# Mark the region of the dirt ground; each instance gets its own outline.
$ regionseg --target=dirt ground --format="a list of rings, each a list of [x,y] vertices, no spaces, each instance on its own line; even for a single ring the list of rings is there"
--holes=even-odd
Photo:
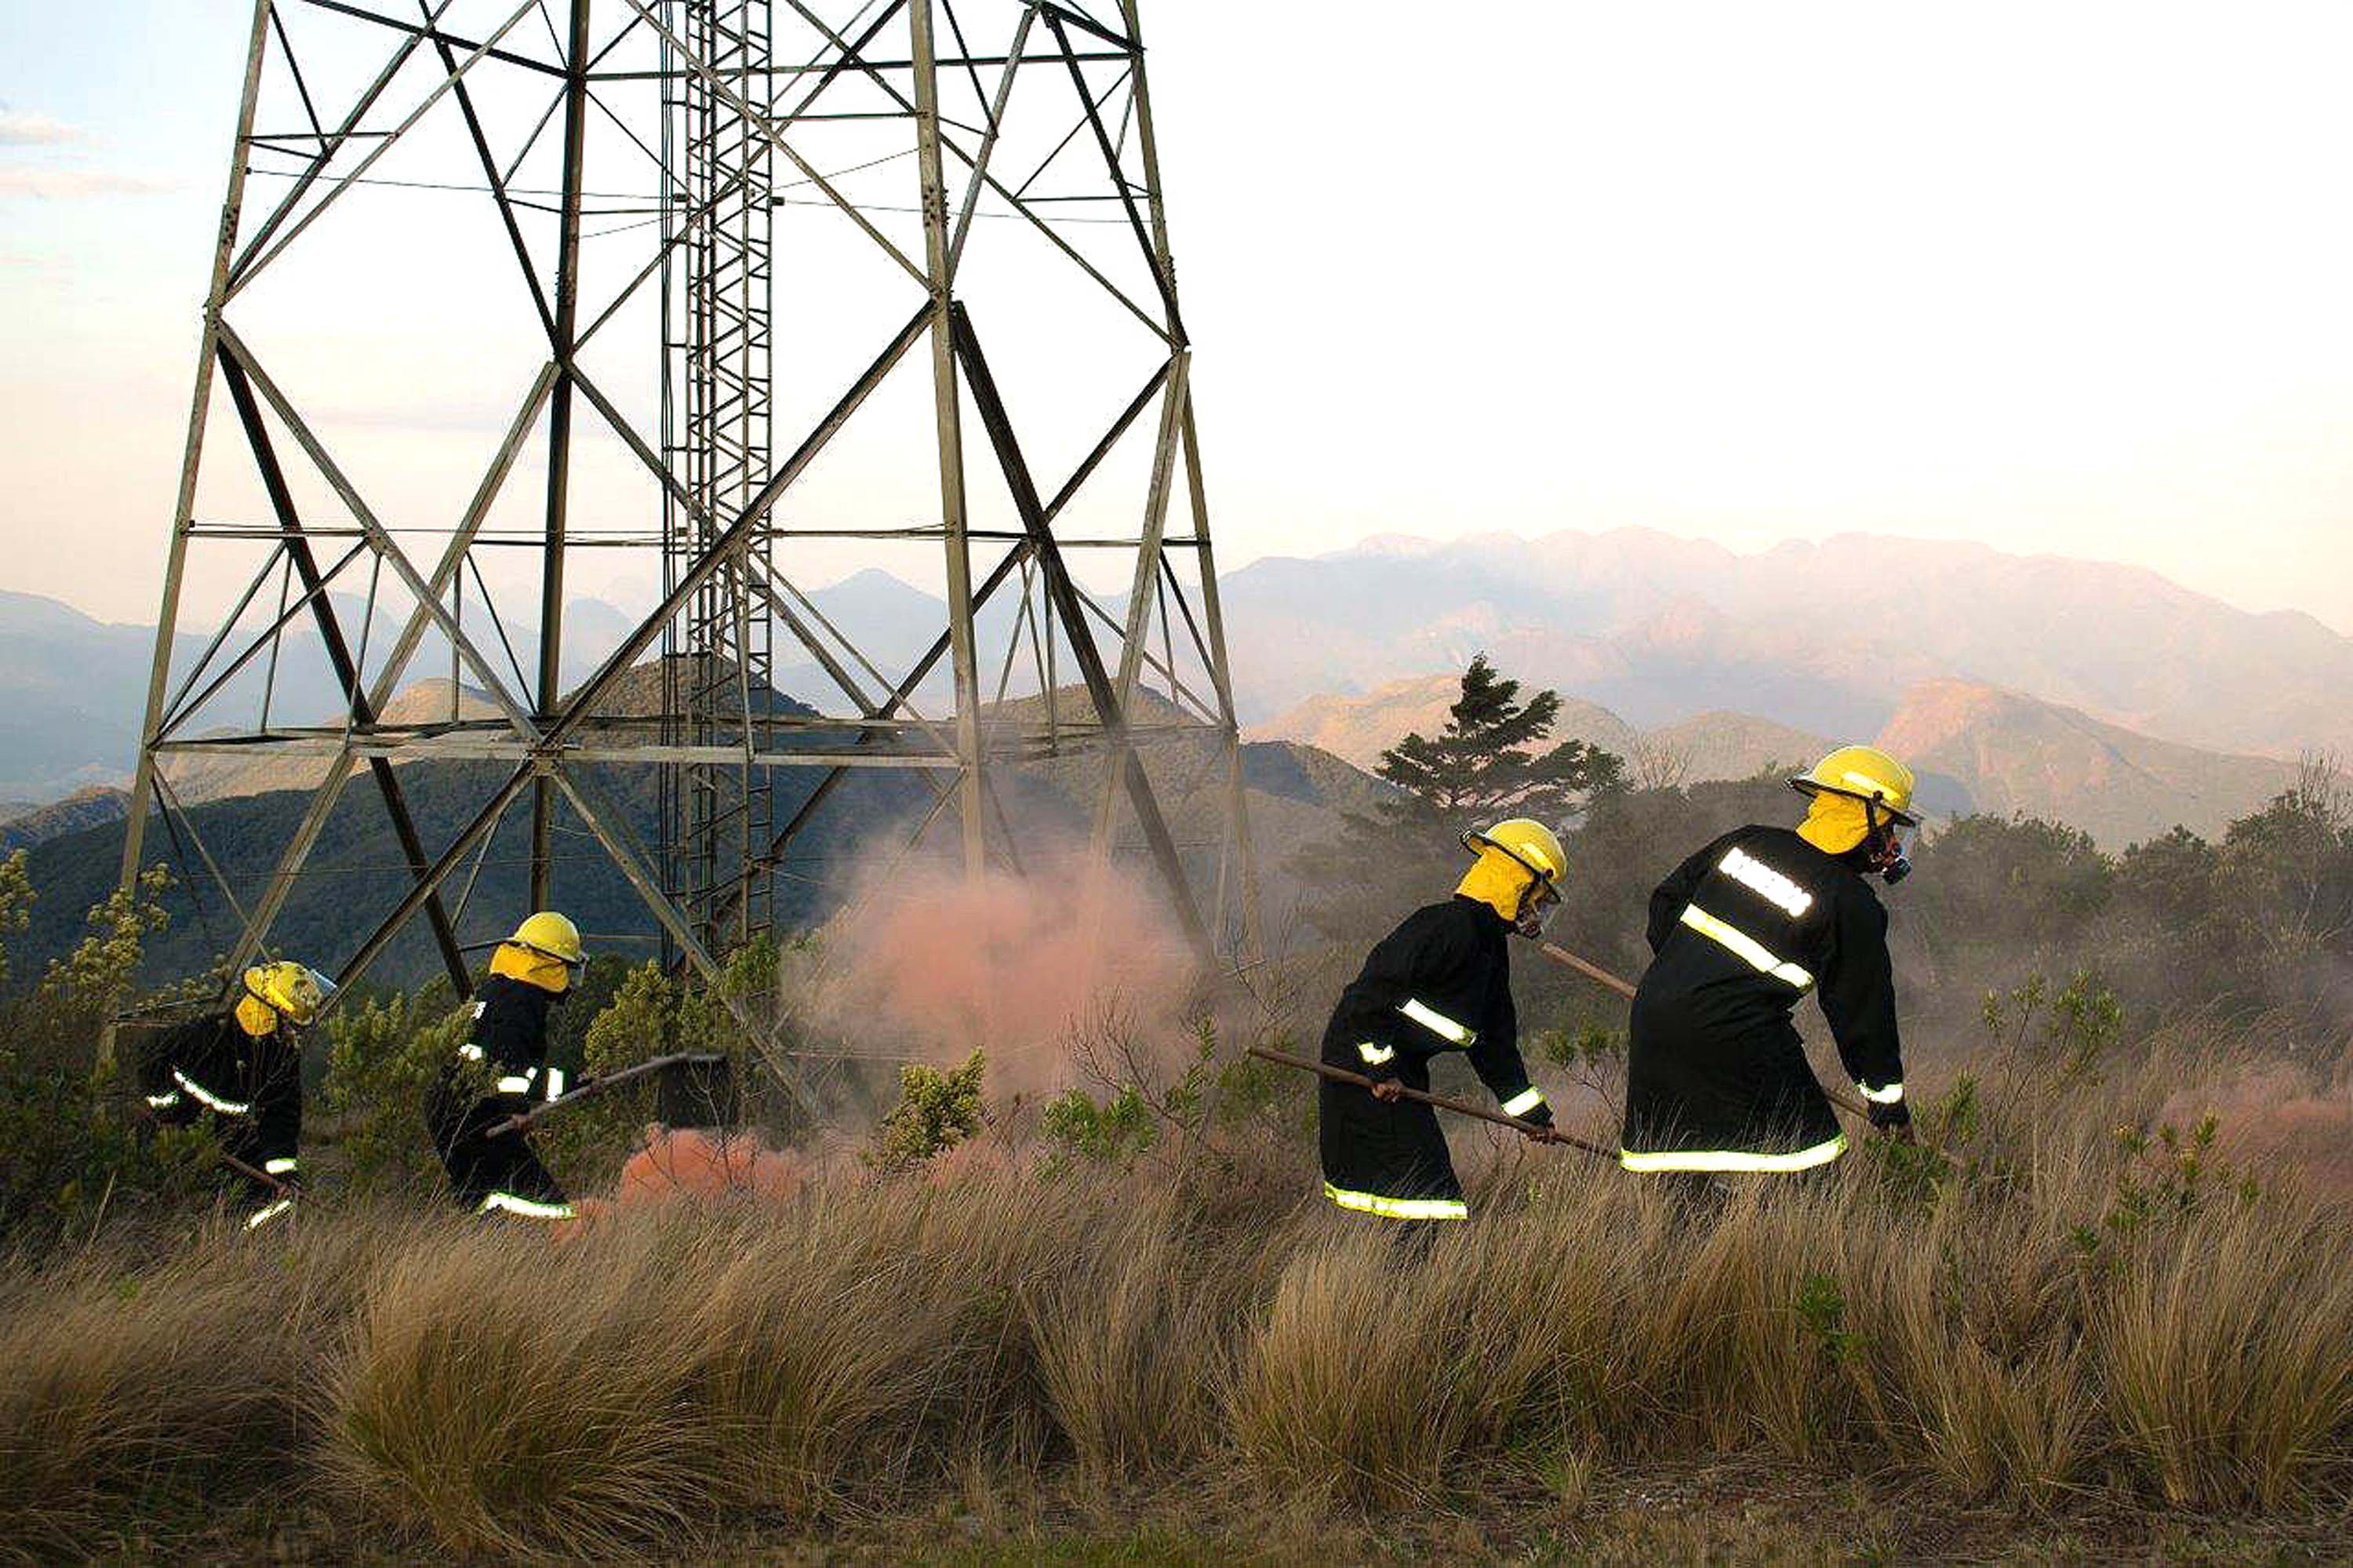
[[[2071,1498],[2043,1512],[1953,1507],[1866,1481],[1763,1461],[1665,1466],[1556,1478],[1551,1492],[1525,1480],[1486,1498],[1451,1497],[1425,1511],[1369,1516],[1315,1506],[1186,1493],[1081,1499],[975,1482],[964,1501],[923,1520],[842,1519],[724,1532],[704,1543],[694,1562],[789,1568],[921,1563],[966,1568],[1046,1564],[1074,1568],[1487,1563],[1618,1568],[1686,1563],[1743,1568],[1827,1563],[1947,1564],[2179,1564],[2214,1568],[2353,1563],[2353,1499],[2293,1517],[2175,1514],[2095,1494]],[[116,1543],[109,1560],[385,1565],[447,1562],[430,1541],[399,1541],[295,1501],[282,1508]]]

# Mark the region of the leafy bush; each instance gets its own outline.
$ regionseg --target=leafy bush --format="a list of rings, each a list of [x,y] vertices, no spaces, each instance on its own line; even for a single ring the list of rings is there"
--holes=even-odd
[[[1996,1049],[2001,1068],[2013,1072],[2020,1068],[2052,1070],[2064,1078],[2092,1075],[2120,1036],[2125,1018],[2121,1002],[2090,969],[2078,969],[2063,987],[2053,992],[2042,973],[2034,973],[2008,993],[1988,992],[1981,1012],[1981,1022]]]
[[[37,1236],[97,1223],[105,1213],[185,1200],[203,1191],[216,1164],[216,1144],[203,1128],[149,1133],[139,1124],[124,1074],[100,1048],[101,1033],[131,999],[144,940],[167,923],[161,904],[169,875],[158,869],[88,913],[86,936],[68,957],[53,961],[36,987],[0,1006],[0,1234]],[[6,973],[5,939],[25,928],[33,897],[21,852],[0,861],[0,976]]]
[[[901,1099],[879,1127],[871,1147],[861,1152],[861,1159],[871,1167],[885,1171],[902,1171],[917,1167],[970,1138],[984,1126],[986,1113],[981,1093],[986,1054],[976,1048],[960,1066],[944,1073],[923,1064],[910,1064],[901,1067]]]
[[[1131,1085],[1122,1087],[1099,1103],[1083,1089],[1074,1087],[1043,1107],[1040,1128],[1050,1147],[1048,1160],[1050,1170],[1064,1170],[1074,1160],[1110,1164],[1127,1164],[1152,1148],[1158,1131],[1156,1116],[1139,1089]]]
[[[344,1180],[358,1192],[430,1192],[444,1180],[423,1118],[427,1090],[443,1069],[455,1062],[470,1025],[470,1009],[446,1005],[447,991],[428,991],[415,1001],[399,994],[338,1010],[327,1021],[329,1056],[318,1101],[340,1153]],[[472,1075],[477,1088],[488,1088],[491,1070],[482,1064],[459,1064],[458,1071]]]

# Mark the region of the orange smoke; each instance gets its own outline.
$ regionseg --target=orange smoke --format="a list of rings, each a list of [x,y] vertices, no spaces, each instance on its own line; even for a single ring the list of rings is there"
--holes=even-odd
[[[1117,872],[1092,877],[1067,866],[1023,878],[995,873],[976,884],[954,874],[921,873],[892,879],[828,929],[823,976],[807,1008],[806,1019],[855,1051],[954,1065],[977,1047],[987,1053],[992,1089],[1029,1094],[1070,1083],[1072,1036],[1114,1025],[1159,1049],[1185,1036],[1184,1012],[1197,968],[1193,955],[1149,891]]]
[[[766,1146],[747,1134],[723,1138],[699,1129],[673,1130],[649,1127],[646,1141],[624,1166],[616,1197],[619,1206],[626,1208],[682,1197],[709,1199],[734,1192],[750,1192],[771,1198],[789,1198],[799,1192],[807,1180],[799,1160]]]
[[[625,1164],[614,1196],[578,1199],[574,1206],[580,1220],[594,1222],[609,1214],[682,1202],[705,1202],[741,1193],[777,1202],[796,1197],[812,1178],[811,1160],[793,1153],[771,1149],[752,1134],[720,1136],[699,1129],[674,1129],[649,1123],[641,1144]],[[572,1234],[575,1226],[557,1226],[554,1233],[559,1240]]]
[[[2159,1120],[2186,1128],[2210,1114],[2219,1118],[2218,1143],[2231,1156],[2269,1174],[2284,1175],[2321,1195],[2353,1200],[2353,1089],[2344,1085],[2316,1092],[2307,1075],[2282,1065],[2252,1068],[2235,1078],[2174,1095],[2160,1111]]]

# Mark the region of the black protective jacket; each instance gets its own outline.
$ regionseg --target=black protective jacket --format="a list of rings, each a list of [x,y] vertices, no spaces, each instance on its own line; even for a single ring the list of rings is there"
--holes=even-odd
[[[522,1134],[494,1131],[550,1088],[546,1068],[548,1017],[559,996],[511,976],[491,975],[478,988],[468,1040],[429,1088],[425,1107],[427,1128],[460,1205],[474,1212],[502,1211],[535,1219],[566,1219],[573,1213],[561,1184],[541,1161]],[[491,1079],[489,1093],[475,1093],[473,1063]]]
[[[1839,1123],[1808,1065],[1791,1015],[1801,998],[1817,988],[1843,1064],[1866,1096],[1882,1101],[1901,1096],[1902,1065],[1883,906],[1859,870],[1785,829],[1752,825],[1725,835],[1686,860],[1651,895],[1648,936],[1655,956],[1633,1002],[1622,1159],[1630,1170],[1790,1171],[1829,1161],[1845,1148]]]
[[[1488,905],[1461,895],[1416,911],[1372,950],[1359,974],[1344,991],[1325,1032],[1321,1054],[1326,1064],[1428,1092],[1430,1060],[1443,1051],[1464,1050],[1478,1075],[1508,1112],[1548,1127],[1552,1111],[1531,1084],[1518,1049],[1516,1015],[1509,985],[1508,925]],[[1361,1086],[1324,1082],[1320,1095],[1319,1141],[1328,1195],[1345,1207],[1405,1218],[1458,1216],[1462,1194],[1432,1108],[1414,1102],[1384,1104]],[[1446,1213],[1420,1206],[1432,1201]]]
[[[281,1178],[294,1174],[301,1126],[302,1105],[300,1045],[283,1026],[258,1038],[248,1033],[229,1011],[189,1020],[153,1038],[140,1054],[140,1082],[148,1106],[166,1125],[185,1126],[212,1115],[222,1147],[231,1156]]]
[[[511,976],[494,974],[485,979],[477,991],[470,1031],[461,1054],[469,1059],[487,1062],[499,1093],[505,1095],[536,1095],[543,1090],[547,1052],[548,1015],[559,996]]]

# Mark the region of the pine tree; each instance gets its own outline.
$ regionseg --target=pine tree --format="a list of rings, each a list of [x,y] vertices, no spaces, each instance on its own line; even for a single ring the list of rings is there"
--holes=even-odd
[[[1370,813],[1349,813],[1340,844],[1317,847],[1293,860],[1294,870],[1317,895],[1306,917],[1328,935],[1351,940],[1377,935],[1408,909],[1442,895],[1464,863],[1459,835],[1509,817],[1531,817],[1560,829],[1598,795],[1624,788],[1623,759],[1577,739],[1545,747],[1558,716],[1561,698],[1549,689],[1521,699],[1521,682],[1504,677],[1482,652],[1469,665],[1446,725],[1435,739],[1412,733],[1383,754],[1376,773],[1396,789]]]
[[[1521,683],[1500,675],[1483,652],[1475,656],[1462,677],[1460,698],[1450,708],[1449,722],[1435,740],[1412,733],[1383,754],[1377,774],[1412,797],[1408,815],[1433,812],[1450,823],[1460,818],[1462,828],[1480,824],[1473,821],[1514,816],[1532,817],[1556,826],[1576,812],[1591,795],[1623,784],[1623,760],[1574,738],[1540,753],[1533,749],[1549,736],[1561,707],[1559,695],[1547,688],[1520,703]]]

